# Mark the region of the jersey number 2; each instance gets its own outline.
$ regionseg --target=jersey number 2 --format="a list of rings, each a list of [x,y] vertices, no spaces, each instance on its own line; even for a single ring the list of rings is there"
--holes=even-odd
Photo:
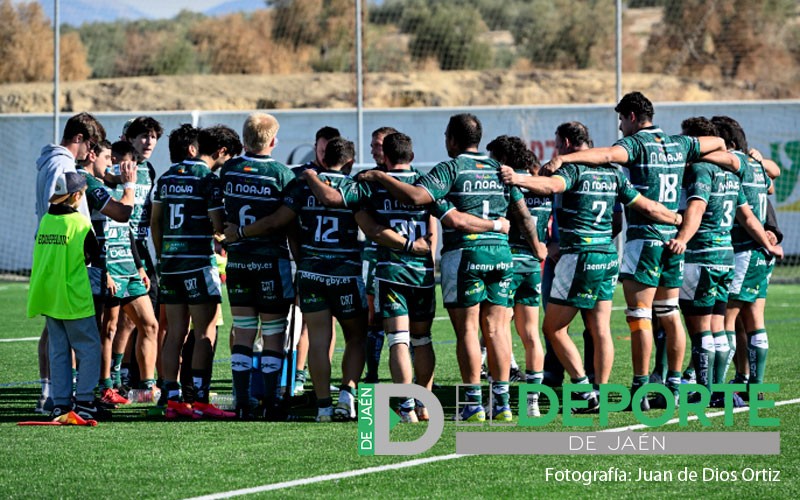
[[[339,241],[338,237],[332,237],[330,236],[338,231],[338,219],[334,217],[315,216],[317,217],[317,225],[315,235],[315,240],[328,243],[338,243]],[[329,227],[323,231],[325,226]]]

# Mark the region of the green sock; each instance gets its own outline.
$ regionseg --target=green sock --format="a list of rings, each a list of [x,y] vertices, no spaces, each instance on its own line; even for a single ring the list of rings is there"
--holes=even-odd
[[[750,363],[750,383],[763,384],[765,372],[765,366],[769,347],[767,333],[765,329],[760,329],[747,333],[749,357]]]
[[[634,374],[631,389],[632,394],[640,387],[648,383],[649,381],[649,375],[635,375]]]
[[[709,390],[713,379],[714,357],[715,356],[713,334],[709,331],[704,331],[691,335],[692,351],[692,359],[697,378],[697,383],[706,386]]]
[[[121,386],[121,366],[124,353],[112,353],[111,370],[111,378],[115,386]]]
[[[466,402],[472,405],[482,405],[482,393],[480,385],[467,385],[465,392]]]
[[[525,370],[525,379],[526,383],[533,384],[543,384],[543,372],[541,371]]]
[[[727,359],[725,367],[725,372],[726,374],[730,366],[734,359],[737,347],[735,331],[725,331],[728,342],[730,348]]]
[[[589,394],[593,392],[593,387],[589,381],[588,376],[584,376],[579,378],[572,378],[570,379],[573,384],[580,385],[585,384],[587,389],[583,392],[581,394],[584,399],[588,399]],[[648,379],[648,377],[646,376],[643,378]]]
[[[719,331],[712,334],[714,341],[715,354],[714,355],[713,383],[718,384],[724,384],[730,351],[730,347],[728,343],[728,338],[725,331]]]
[[[668,370],[667,377],[665,381],[665,385],[674,393],[678,393],[681,383],[681,372],[674,370]]]
[[[401,411],[407,413],[413,411],[415,407],[415,402],[414,398],[406,398],[400,403],[399,407]]]
[[[494,382],[492,385],[493,403],[495,407],[505,407],[509,405],[509,382]]]
[[[101,385],[101,390],[113,388],[113,382],[112,378],[108,377],[110,378],[105,378],[101,380],[100,387]]]
[[[143,389],[151,390],[157,385],[155,379],[145,379],[141,381],[140,382],[140,387]]]

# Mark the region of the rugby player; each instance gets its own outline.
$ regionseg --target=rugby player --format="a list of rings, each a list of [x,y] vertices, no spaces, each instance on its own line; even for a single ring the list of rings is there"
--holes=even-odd
[[[729,288],[733,279],[734,255],[731,243],[731,230],[735,219],[771,252],[780,253],[780,248],[772,247],[760,221],[753,215],[737,175],[708,162],[694,162],[689,165],[684,178],[687,200],[684,222],[674,239],[667,242],[667,248],[675,254],[685,254],[684,282],[680,292],[680,306],[687,324],[692,346],[692,359],[699,383],[710,389],[711,385],[723,383],[731,349],[725,330],[724,322]],[[716,127],[708,119],[697,117],[682,122],[682,134],[692,136],[706,136],[717,135]],[[680,383],[680,372],[669,371],[666,384],[673,391],[677,403]],[[711,406],[723,406],[722,393],[714,393]],[[651,404],[661,399],[654,398]]]
[[[378,379],[378,370],[382,350],[385,338],[385,332],[375,299],[375,273],[377,261],[378,247],[374,241],[367,239],[362,250],[362,271],[365,282],[368,306],[368,331],[366,345],[366,370],[364,382],[369,383],[376,383]],[[378,169],[386,171],[387,167],[383,147],[384,137],[399,132],[392,127],[385,126],[379,128],[372,132],[370,147],[372,156]]]
[[[539,334],[539,307],[541,303],[541,266],[547,252],[545,245],[548,225],[552,211],[552,197],[540,197],[522,188],[525,202],[537,228],[538,248],[534,251],[516,226],[512,227],[508,238],[514,264],[514,274],[509,293],[511,297],[509,313],[513,318],[518,333],[523,343],[525,351],[525,383],[541,384],[543,379],[544,354]],[[487,145],[491,157],[515,170],[519,175],[528,176],[537,173],[540,166],[535,154],[527,148],[523,141],[517,137],[501,136],[496,138]],[[529,393],[527,412],[529,416],[540,416],[538,401],[539,393]]]
[[[142,260],[150,285],[148,292],[152,310],[158,310],[158,279],[150,252],[148,239],[150,230],[151,193],[156,175],[155,169],[149,160],[163,132],[161,124],[150,116],[139,116],[128,122],[123,132],[124,139],[131,143],[137,164],[136,195],[133,213],[129,222],[133,232],[138,254]],[[128,375],[131,363],[122,364],[128,342],[136,325],[123,310],[120,315],[113,347],[114,369],[118,375],[115,384],[122,394],[126,394],[130,381]],[[151,345],[147,341],[146,346]]]
[[[665,245],[677,232],[671,225],[655,223],[637,211],[629,209],[626,213],[628,226],[624,253],[619,277],[622,281],[627,305],[626,314],[631,334],[631,347],[633,366],[632,393],[649,381],[649,365],[653,341],[651,317],[654,311],[667,334],[668,369],[674,371],[681,370],[685,348],[685,335],[678,311],[678,293],[683,280],[683,257],[665,250]],[[626,167],[631,182],[638,191],[650,199],[658,201],[674,211],[678,209],[683,172],[687,162],[695,161],[705,154],[715,151],[724,151],[724,143],[719,137],[704,137],[670,136],[651,122],[654,112],[652,102],[639,92],[631,92],[623,97],[615,108],[619,118],[619,129],[625,137],[610,147],[593,148],[555,157],[544,166],[545,171],[554,172],[564,163],[574,163],[597,166],[615,162]],[[649,410],[648,398],[641,398],[641,410]]]
[[[379,171],[372,170],[368,179],[380,182],[398,201],[410,205],[425,205],[445,198],[459,211],[493,221],[493,231],[477,234],[469,232],[445,232],[441,264],[443,299],[457,336],[457,354],[462,380],[466,386],[466,402],[457,418],[467,421],[482,421],[486,418],[480,385],[481,351],[478,331],[482,331],[488,350],[489,369],[494,381],[492,389],[494,399],[493,418],[505,422],[512,418],[509,402],[509,375],[511,346],[510,329],[506,319],[513,265],[507,235],[501,232],[502,224],[498,219],[505,216],[510,204],[525,226],[525,231],[531,242],[535,236],[535,230],[521,193],[504,185],[498,175],[500,163],[477,151],[483,132],[480,121],[473,114],[458,114],[450,118],[445,134],[446,149],[453,160],[440,163],[413,184],[404,183]]]
[[[314,153],[314,159],[302,165],[291,169],[297,178],[305,170],[310,168],[320,171],[324,170],[323,161],[326,148],[329,141],[340,136],[340,131],[336,128],[329,126],[324,126],[315,132]],[[302,317],[301,332],[296,346],[297,353],[294,389],[294,395],[302,395],[305,390],[305,385],[307,374],[305,369],[309,345],[307,325],[304,317]],[[335,346],[335,336],[331,341],[330,355],[328,356],[332,359]],[[295,265],[299,257],[292,248],[292,253],[295,263]],[[331,385],[330,390],[339,389]],[[335,325],[335,320],[332,320],[332,325]]]
[[[157,350],[157,322],[147,292],[151,285],[135,246],[133,234],[128,223],[135,204],[135,176],[129,176],[135,172],[136,164],[132,162],[124,162],[119,166],[123,183],[112,190],[104,184],[103,178],[111,162],[111,144],[102,140],[88,156],[85,169],[78,170],[87,180],[86,199],[92,211],[92,223],[96,237],[102,249],[101,255],[107,275],[110,297],[98,297],[102,301],[101,344],[102,349],[100,390],[102,401],[112,404],[129,403],[113,387],[112,366],[121,363],[122,354],[113,353],[113,345],[118,344],[124,346],[128,338],[119,341],[115,338],[123,333],[117,330],[120,309],[124,309],[139,329],[136,345],[136,354],[142,374],[142,388],[156,391],[155,366]]]
[[[284,204],[273,213],[241,228],[241,235],[245,237],[272,234],[299,218],[301,244],[297,275],[297,288],[301,309],[308,328],[309,348],[308,357],[310,370],[313,377],[318,409],[317,422],[332,422],[334,411],[330,388],[331,368],[330,350],[334,335],[332,318],[336,318],[342,328],[346,343],[342,363],[342,382],[335,414],[338,419],[355,420],[355,388],[364,368],[367,319],[363,278],[361,274],[360,247],[357,238],[357,227],[352,210],[325,207],[316,197],[305,180],[301,178],[291,184],[284,198]],[[328,142],[323,159],[324,169],[318,175],[321,181],[328,183],[335,189],[349,178],[342,172],[353,165],[355,153],[353,143],[338,136]]]
[[[619,263],[616,248],[612,241],[612,228],[613,206],[618,201],[650,220],[662,224],[675,226],[681,224],[681,216],[667,207],[640,194],[620,170],[608,164],[592,166],[568,163],[562,166],[552,177],[524,176],[505,166],[501,170],[504,182],[529,189],[537,195],[544,196],[563,193],[558,219],[560,224],[560,257],[555,270],[555,275],[543,325],[544,334],[550,341],[560,361],[569,374],[573,383],[587,385],[581,396],[587,402],[586,407],[576,411],[583,413],[596,412],[599,407],[597,397],[584,371],[579,352],[568,335],[568,326],[579,310],[586,310],[587,327],[593,338],[595,382],[601,385],[608,382],[614,358],[614,350],[610,332],[611,301],[619,272]]]
[[[238,134],[226,126],[213,126],[201,130],[198,136],[198,157],[175,164],[159,178],[154,197],[151,224],[156,255],[160,261],[161,289],[159,293],[160,299],[166,305],[168,332],[163,346],[162,363],[168,400],[165,416],[169,420],[179,417],[200,418],[204,416],[215,418],[234,418],[236,413],[221,410],[209,403],[209,391],[213,362],[213,345],[216,338],[216,319],[221,301],[221,286],[212,243],[214,233],[222,233],[224,229],[224,210],[219,180],[212,171],[240,153],[241,145]],[[189,332],[189,314],[194,325],[195,341],[191,366],[195,395],[193,404],[183,402],[179,380],[181,365],[180,353]]]
[[[278,405],[281,369],[285,358],[284,347],[289,309],[295,298],[286,231],[276,231],[266,236],[238,238],[240,228],[271,214],[280,207],[288,185],[295,178],[290,169],[270,156],[277,143],[278,122],[271,114],[253,113],[246,119],[243,129],[244,155],[227,162],[222,168],[220,176],[224,197],[226,221],[226,232],[232,236],[228,241],[227,287],[233,321],[233,344],[231,350],[231,362],[236,401],[236,411],[239,418],[250,418],[255,409],[250,407],[250,384],[254,340],[259,333],[263,339],[263,350],[261,364],[265,390],[264,415],[268,420],[283,420],[285,416]]]
[[[764,316],[764,312],[768,286],[774,264],[774,251],[753,237],[737,220],[731,233],[735,258],[735,275],[730,288],[729,300],[725,323],[725,331],[734,339],[736,320],[740,315],[744,329],[736,344],[745,346],[744,352],[748,353],[749,373],[745,380],[744,369],[737,370],[740,376],[738,382],[751,383],[763,383],[769,345]],[[725,116],[716,116],[711,119],[729,149],[739,158],[741,167],[738,173],[746,198],[756,217],[762,225],[766,222],[768,202],[768,195],[774,191],[772,179],[781,173],[775,164],[766,160],[759,160],[747,154],[748,148],[745,132],[736,120]]]

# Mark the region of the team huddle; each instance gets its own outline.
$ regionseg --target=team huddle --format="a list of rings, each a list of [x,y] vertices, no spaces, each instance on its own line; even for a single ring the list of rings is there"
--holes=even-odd
[[[164,129],[153,117],[139,117],[128,123],[120,141],[110,144],[100,123],[85,112],[68,120],[61,146],[47,146],[40,159],[37,211],[41,221],[32,270],[29,315],[46,315],[50,368],[42,369],[43,399],[54,417],[73,410],[84,418],[105,419],[116,405],[125,403],[131,383],[123,363],[127,350],[138,365],[139,389],[158,397],[166,418],[291,419],[287,400],[305,389],[307,363],[317,404],[317,421],[355,420],[358,382],[376,382],[382,346],[388,344],[391,382],[433,388],[436,359],[430,332],[436,308],[435,269],[440,266],[442,299],[454,329],[463,392],[456,418],[463,421],[512,421],[509,383],[562,385],[565,370],[573,384],[584,384],[582,413],[600,410],[595,385],[609,382],[615,356],[610,328],[611,301],[618,278],[622,280],[632,347],[633,393],[649,382],[664,383],[677,398],[681,382],[722,383],[735,358],[735,383],[763,382],[768,345],[763,314],[768,282],[781,237],[767,199],[779,167],[747,147],[745,132],[731,117],[687,118],[681,135],[669,135],[652,124],[653,106],[645,96],[633,91],[616,106],[623,138],[608,148],[593,148],[587,127],[578,122],[562,123],[555,132],[557,155],[543,166],[519,137],[498,136],[481,153],[482,124],[472,113],[451,116],[444,135],[449,158],[424,175],[413,167],[412,137],[386,126],[372,133],[371,150],[377,166],[352,176],[355,146],[330,126],[316,132],[314,160],[293,170],[273,158],[279,122],[266,113],[250,114],[241,133],[221,125],[198,129],[186,124],[168,134],[172,165],[158,180],[149,159]],[[226,254],[225,281],[233,324],[230,338],[234,412],[216,407],[209,395],[223,291],[216,253]],[[52,241],[70,242],[75,235],[76,258],[88,273],[54,274],[50,261],[62,259]],[[395,409],[404,423],[428,419],[425,407],[413,398],[404,398]],[[303,326],[293,363],[286,362],[292,309],[300,308]],[[331,386],[336,321],[345,341],[340,386]],[[585,327],[584,360],[567,332],[579,311]],[[511,322],[525,345],[524,376],[512,354]],[[613,240],[621,230],[623,209],[628,227],[622,259]],[[668,407],[662,394],[640,401],[641,409]],[[528,416],[540,416],[538,393],[532,390],[527,399]],[[686,337],[680,311],[690,332],[691,356],[685,372]],[[481,379],[488,372],[491,399],[484,405]],[[77,384],[72,388],[70,348],[78,361]],[[539,307],[545,310],[542,326],[548,355],[539,336]],[[54,295],[48,287],[60,279],[68,289]],[[722,405],[722,395],[716,393],[704,404]],[[655,337],[656,367],[649,368]],[[149,235],[156,261],[150,260]]]

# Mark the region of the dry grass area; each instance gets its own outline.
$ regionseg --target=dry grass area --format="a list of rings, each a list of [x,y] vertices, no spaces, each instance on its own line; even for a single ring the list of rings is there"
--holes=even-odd
[[[353,107],[355,102],[355,78],[353,74],[333,73],[287,75],[217,75],[141,77],[62,83],[62,110],[67,112],[80,110],[101,111],[162,110],[227,110]],[[493,70],[489,71],[437,71],[367,74],[365,81],[365,105],[372,108],[430,106],[453,107],[487,105],[522,105],[588,103],[605,103],[614,101],[615,76],[613,72],[596,71]],[[623,91],[639,90],[659,101],[695,101],[784,98],[800,95],[795,88],[766,88],[750,84],[727,83],[651,74],[625,73],[623,81]],[[48,83],[0,85],[0,113],[46,113],[52,110],[52,85]]]

